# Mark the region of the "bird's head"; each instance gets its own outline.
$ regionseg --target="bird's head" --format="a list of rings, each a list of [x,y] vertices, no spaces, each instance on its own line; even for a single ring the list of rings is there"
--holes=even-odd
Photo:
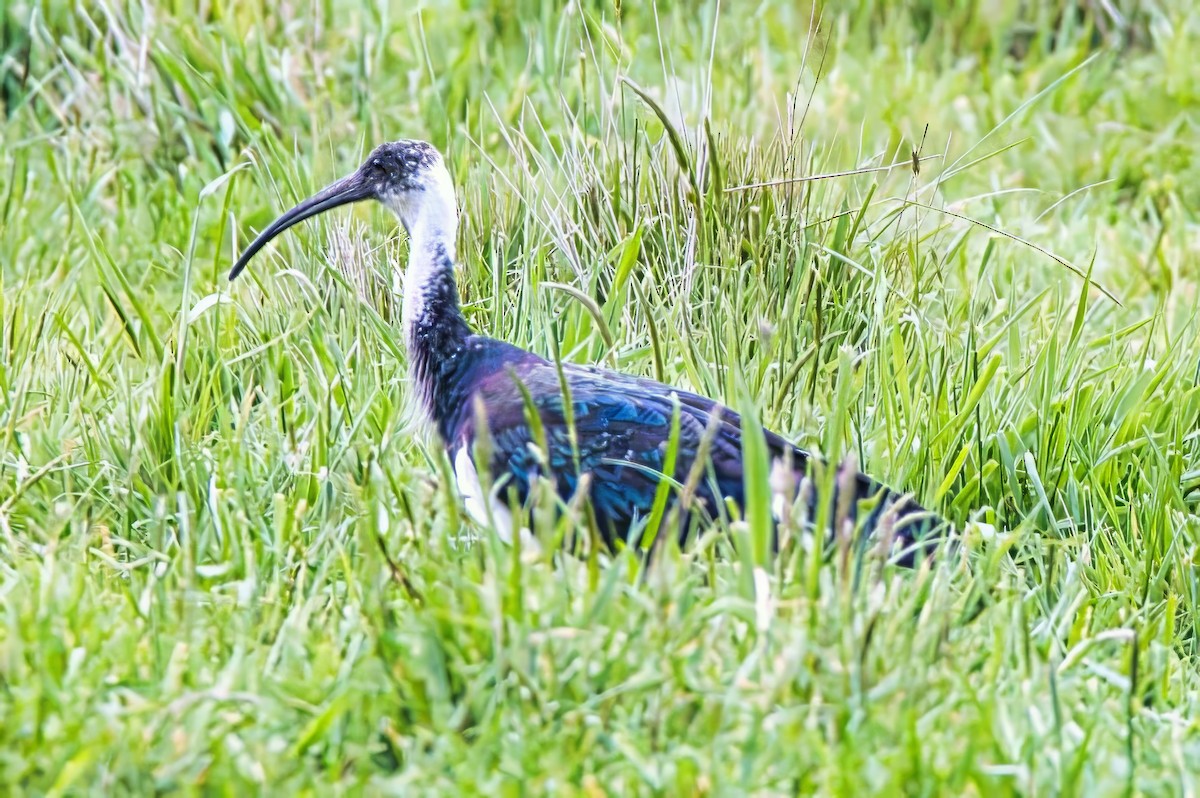
[[[229,280],[236,278],[253,256],[276,236],[302,221],[339,206],[370,199],[381,202],[394,212],[410,234],[435,231],[453,237],[457,219],[453,187],[449,173],[437,149],[422,140],[400,140],[379,145],[355,172],[333,183],[279,216],[247,247],[231,270]]]

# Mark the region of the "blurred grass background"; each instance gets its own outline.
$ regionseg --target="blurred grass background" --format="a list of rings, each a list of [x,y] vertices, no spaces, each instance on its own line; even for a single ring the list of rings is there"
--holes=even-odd
[[[1200,535],[1200,340],[1197,336],[1200,16],[1186,0],[677,3],[571,2],[9,3],[0,12],[0,396],[0,778],[13,793],[794,794],[1188,794],[1197,788],[1197,546]],[[766,424],[832,456],[853,453],[868,471],[969,526],[964,551],[917,575],[792,553],[751,583],[716,535],[645,574],[624,554],[602,567],[570,558],[517,556],[483,529],[468,535],[439,447],[415,430],[396,315],[405,241],[385,212],[364,206],[297,229],[231,287],[223,278],[236,252],[281,210],[352,168],[380,140],[424,137],[446,152],[462,203],[459,286],[475,329],[543,353],[643,373],[737,404],[744,383]],[[891,170],[734,191],[740,185],[895,165]]]

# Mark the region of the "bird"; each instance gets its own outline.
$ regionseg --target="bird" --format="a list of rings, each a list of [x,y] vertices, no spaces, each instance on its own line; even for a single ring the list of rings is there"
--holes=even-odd
[[[391,210],[409,235],[409,256],[403,279],[402,321],[410,378],[420,413],[447,451],[459,493],[471,518],[512,544],[514,534],[529,537],[526,526],[514,532],[513,509],[531,500],[537,484],[550,484],[562,500],[560,508],[582,497],[587,525],[611,551],[674,535],[683,543],[694,520],[714,522],[732,503],[742,509],[747,492],[743,452],[744,425],[739,414],[710,398],[654,380],[594,366],[557,361],[474,331],[462,313],[455,277],[458,208],[449,169],[438,149],[423,140],[407,139],[377,145],[359,168],[291,208],[262,230],[232,266],[228,280],[234,280],[260,250],[281,233],[311,217],[350,204],[373,199]],[[832,519],[826,531],[832,539],[838,523],[858,525],[860,503],[871,508],[858,527],[860,540],[880,531],[892,562],[908,566],[931,554],[951,526],[907,495],[891,489],[844,461],[829,480],[813,477],[825,462],[767,428],[761,431],[771,463],[774,528],[789,502],[798,502],[811,529],[819,517]],[[665,534],[644,535],[664,480],[676,527]],[[821,485],[830,510],[820,515]]]

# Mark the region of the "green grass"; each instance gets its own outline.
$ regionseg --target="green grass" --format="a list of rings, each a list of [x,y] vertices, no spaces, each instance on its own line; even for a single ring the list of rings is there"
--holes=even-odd
[[[804,4],[536,2],[324,3],[11,3],[0,9],[0,264],[0,780],[6,793],[739,794],[1192,794],[1200,785],[1197,550],[1200,545],[1200,258],[1200,19],[1189,0],[1100,3],[937,0],[825,2],[815,36]],[[405,243],[384,211],[362,206],[290,232],[231,287],[223,278],[235,253],[279,211],[355,166],[377,141],[425,137],[447,152],[462,204],[460,288],[474,327],[539,352],[654,376],[757,411],[765,424],[912,492],[968,529],[961,552],[917,573],[811,556],[801,547],[754,573],[717,533],[642,574],[631,556],[596,561],[515,552],[464,521],[440,450],[414,424],[397,310]],[[742,184],[895,164],[894,170],[735,192]]]

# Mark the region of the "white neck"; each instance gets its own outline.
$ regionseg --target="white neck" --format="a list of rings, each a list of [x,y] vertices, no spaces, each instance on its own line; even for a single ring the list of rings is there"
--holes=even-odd
[[[454,265],[457,216],[454,194],[448,173],[439,161],[421,177],[416,187],[396,193],[384,200],[400,218],[410,235],[410,258],[404,277],[403,316],[410,374],[416,395],[430,420],[441,425],[449,416],[445,403],[454,391],[454,379],[447,370],[471,333],[461,313],[454,277]],[[439,428],[443,436],[450,433]]]
[[[410,344],[418,322],[425,316],[428,302],[434,282],[446,267],[454,262],[455,254],[454,233],[441,228],[418,228],[413,230],[410,236],[410,251],[408,263],[404,275],[404,287],[402,315],[406,337]]]
[[[409,261],[404,276],[403,321],[407,338],[410,344],[418,322],[425,315],[428,298],[447,263],[453,264],[456,255],[455,246],[458,217],[453,187],[448,172],[441,163],[437,163],[426,176],[424,190],[395,195],[386,202],[408,230],[410,241]]]

